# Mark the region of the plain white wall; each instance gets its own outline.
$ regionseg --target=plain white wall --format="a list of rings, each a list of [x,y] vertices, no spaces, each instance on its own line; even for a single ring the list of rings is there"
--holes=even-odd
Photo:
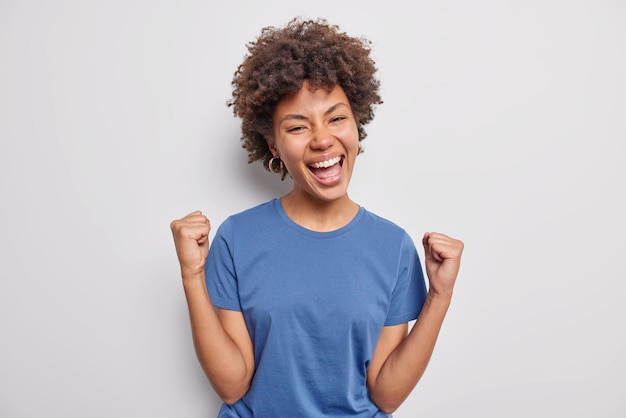
[[[295,15],[327,18],[354,35],[365,35],[374,42],[384,102],[369,129],[350,192],[354,200],[405,227],[417,242],[425,230],[437,230],[463,239],[467,246],[454,300],[428,371],[396,417],[626,417],[625,275],[622,261],[625,253],[626,3],[618,1],[354,1],[350,2],[226,1],[34,1],[0,1],[0,336],[0,416],[4,418],[59,417],[212,417],[220,405],[196,361],[168,222],[198,208],[208,213],[215,227],[230,214],[286,192],[290,184],[250,164],[239,144],[238,122],[227,107],[231,76],[246,52],[245,45],[266,25],[281,25]]]

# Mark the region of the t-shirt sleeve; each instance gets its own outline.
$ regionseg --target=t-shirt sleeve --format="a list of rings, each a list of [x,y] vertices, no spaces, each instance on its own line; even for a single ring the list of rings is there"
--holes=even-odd
[[[230,310],[241,311],[241,306],[239,298],[237,279],[233,259],[232,226],[229,217],[219,227],[211,244],[205,267],[206,282],[209,295],[214,306]]]
[[[413,241],[406,233],[401,246],[399,258],[397,282],[395,287],[392,293],[389,311],[384,325],[387,326],[399,324],[414,320],[418,317],[426,298],[427,290],[421,263],[420,259]]]

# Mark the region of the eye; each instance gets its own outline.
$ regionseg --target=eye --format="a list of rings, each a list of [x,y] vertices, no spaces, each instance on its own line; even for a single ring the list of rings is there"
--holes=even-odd
[[[334,116],[336,117],[332,117],[330,121],[331,123],[335,122],[339,122],[346,119],[346,117],[344,116]]]
[[[290,127],[285,130],[289,133],[296,133],[301,132],[306,128],[303,126],[292,126],[294,127]]]

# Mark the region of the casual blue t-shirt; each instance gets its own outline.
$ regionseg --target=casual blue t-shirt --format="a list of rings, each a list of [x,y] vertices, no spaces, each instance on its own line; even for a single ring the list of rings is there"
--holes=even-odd
[[[315,232],[297,225],[285,213],[278,198],[227,218],[218,229],[212,243],[206,265],[206,275],[209,294],[215,306],[242,312],[254,346],[255,372],[248,392],[235,404],[222,406],[219,417],[265,417],[272,418],[295,417],[388,417],[370,399],[366,383],[366,373],[383,326],[400,324],[417,318],[426,297],[426,287],[419,257],[413,241],[403,229],[361,207],[351,222],[343,228],[329,232]]]

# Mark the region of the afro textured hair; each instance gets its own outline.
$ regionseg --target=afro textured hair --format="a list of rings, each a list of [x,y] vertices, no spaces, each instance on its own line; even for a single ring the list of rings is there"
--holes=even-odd
[[[242,147],[248,151],[249,163],[262,159],[266,170],[272,155],[267,143],[272,137],[272,115],[280,99],[287,95],[297,93],[302,87],[304,80],[309,80],[311,89],[325,88],[329,91],[336,85],[342,86],[357,121],[359,142],[366,137],[364,126],[374,118],[374,105],[382,103],[379,93],[379,82],[375,75],[377,69],[370,55],[370,41],[361,37],[352,37],[339,30],[338,26],[329,24],[325,19],[309,20],[294,18],[283,27],[265,27],[255,40],[247,44],[248,53],[235,72],[232,84],[232,98],[227,104],[233,108],[233,113],[241,119]],[[283,168],[282,179],[288,172]]]

